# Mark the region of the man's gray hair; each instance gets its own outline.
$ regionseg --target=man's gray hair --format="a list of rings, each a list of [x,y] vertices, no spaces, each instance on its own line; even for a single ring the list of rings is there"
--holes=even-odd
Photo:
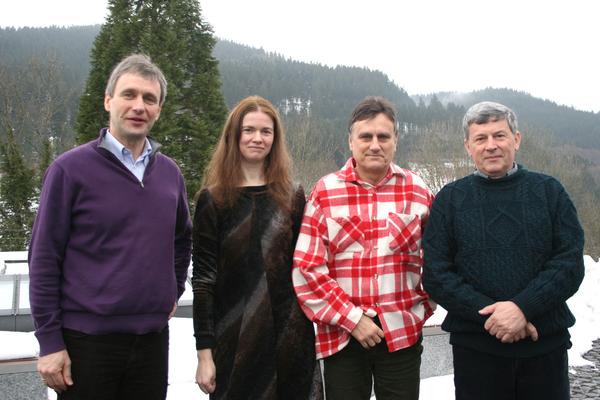
[[[469,136],[469,128],[471,124],[484,124],[489,122],[493,122],[501,120],[506,120],[509,127],[512,133],[515,135],[518,129],[517,117],[513,110],[499,103],[487,101],[484,101],[476,104],[469,108],[464,116],[462,124],[466,140]]]
[[[123,75],[127,73],[138,75],[150,80],[157,81],[160,86],[160,96],[159,105],[162,106],[165,100],[167,91],[167,83],[164,75],[160,68],[154,64],[148,56],[143,54],[131,54],[119,62],[112,71],[107,83],[105,91],[108,96],[114,97],[114,92],[118,79]]]

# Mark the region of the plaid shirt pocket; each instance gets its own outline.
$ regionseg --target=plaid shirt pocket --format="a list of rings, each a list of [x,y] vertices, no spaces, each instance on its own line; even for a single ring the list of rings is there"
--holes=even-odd
[[[364,239],[363,222],[359,216],[352,216],[350,217],[343,217],[327,218],[327,222],[330,239],[330,249],[333,254],[344,252],[362,252],[364,249]]]
[[[419,245],[422,233],[421,230],[421,218],[417,215],[411,215],[396,213],[389,213],[388,224],[390,241],[389,244],[389,249],[393,252],[399,251],[402,252],[415,252],[419,251]]]

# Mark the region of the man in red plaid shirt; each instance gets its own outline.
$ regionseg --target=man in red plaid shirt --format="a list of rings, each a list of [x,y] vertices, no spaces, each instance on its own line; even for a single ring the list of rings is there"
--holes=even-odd
[[[422,250],[421,237],[433,197],[430,191],[419,176],[392,163],[399,138],[395,112],[391,103],[383,98],[367,97],[354,110],[349,123],[349,145],[352,156],[341,170],[323,177],[316,185],[308,200],[294,256],[293,283],[303,311],[317,326],[316,350],[318,358],[324,358],[325,389],[328,400],[370,399],[373,380],[376,399],[418,399],[419,392],[422,326],[434,309],[421,285]]]

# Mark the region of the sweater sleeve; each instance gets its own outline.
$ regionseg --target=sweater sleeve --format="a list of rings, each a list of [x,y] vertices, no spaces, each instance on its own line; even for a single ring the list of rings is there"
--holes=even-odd
[[[62,269],[66,246],[70,235],[71,215],[72,205],[76,195],[76,188],[61,166],[55,163],[49,167],[44,179],[37,216],[34,223],[28,257],[30,286],[29,291],[30,305],[35,327],[35,333],[40,345],[40,357],[65,349],[62,333],[61,286]]]
[[[188,270],[190,264],[192,241],[192,226],[189,213],[187,194],[183,178],[180,174],[180,190],[178,202],[176,228],[174,242],[174,262],[178,293],[178,299],[182,295],[185,290],[185,282],[187,278]]]
[[[193,323],[197,349],[214,348],[216,344],[214,328],[214,292],[217,276],[218,236],[218,221],[216,207],[208,191],[204,190],[200,195],[197,201],[194,217],[193,230],[193,249],[192,256],[193,272],[192,276],[193,298]]]
[[[552,250],[550,256],[537,276],[520,292],[512,300],[523,312],[528,320],[534,319],[564,302],[576,292],[584,277],[585,269],[583,259],[584,233],[579,221],[576,210],[568,195],[560,183],[553,178],[548,180],[546,191],[552,211]]]
[[[423,277],[423,284],[426,291],[434,301],[443,307],[450,313],[467,320],[483,325],[486,318],[479,315],[478,311],[488,305],[494,303],[492,299],[478,291],[463,278],[457,271],[454,261],[456,253],[456,247],[451,225],[452,218],[451,189],[446,188],[440,191],[433,202],[431,213],[425,231],[423,241],[424,254]]]

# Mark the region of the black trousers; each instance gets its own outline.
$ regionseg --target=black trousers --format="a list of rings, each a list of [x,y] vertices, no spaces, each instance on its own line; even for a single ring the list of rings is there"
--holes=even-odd
[[[370,400],[372,387],[378,400],[418,400],[419,394],[421,354],[423,349],[420,341],[411,347],[390,353],[384,340],[371,349],[364,349],[355,339],[351,338],[350,343],[343,349],[337,353],[324,359],[324,372],[326,396],[327,400]]]
[[[568,359],[566,346],[562,346],[548,354],[539,357],[523,358],[510,358],[496,356],[457,346],[453,346],[454,376],[456,400],[568,400],[570,396],[570,390],[568,374]]]
[[[58,400],[136,400],[164,400],[166,396],[168,380],[168,361],[169,331],[167,326],[163,331],[144,335],[124,334],[90,335],[76,331],[64,329],[63,334],[67,349],[72,362],[72,376],[74,384],[65,391],[58,395]]]

